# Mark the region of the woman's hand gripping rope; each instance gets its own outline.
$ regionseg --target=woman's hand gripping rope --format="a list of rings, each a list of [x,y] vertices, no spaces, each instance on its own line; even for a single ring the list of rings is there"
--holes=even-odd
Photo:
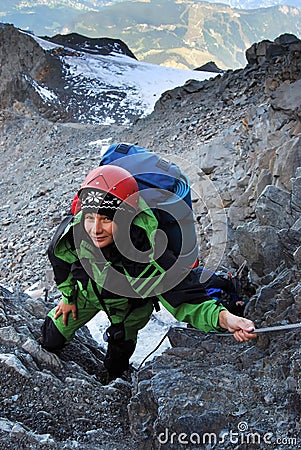
[[[256,333],[253,332],[255,328],[254,324],[251,320],[241,317],[235,315],[226,310],[222,310],[219,314],[219,325],[233,334],[234,338],[239,342],[249,341],[249,340],[257,337]]]

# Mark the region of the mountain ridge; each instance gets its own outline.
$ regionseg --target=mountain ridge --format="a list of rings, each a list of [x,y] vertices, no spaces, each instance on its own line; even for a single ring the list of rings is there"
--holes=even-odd
[[[92,38],[75,33],[68,34],[62,35],[61,34],[51,37],[45,36],[41,36],[41,38],[50,42],[64,46],[75,50],[82,51],[84,50],[87,53],[95,54],[108,55],[115,53],[119,53],[130,57],[134,59],[137,59],[125,43],[120,40],[116,39],[104,38]]]

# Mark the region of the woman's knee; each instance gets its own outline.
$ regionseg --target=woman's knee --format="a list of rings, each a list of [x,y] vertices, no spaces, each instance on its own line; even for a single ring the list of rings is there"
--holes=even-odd
[[[41,344],[43,348],[51,352],[55,353],[61,351],[65,344],[66,344],[67,340],[58,329],[51,318],[47,316],[41,328],[42,333]]]

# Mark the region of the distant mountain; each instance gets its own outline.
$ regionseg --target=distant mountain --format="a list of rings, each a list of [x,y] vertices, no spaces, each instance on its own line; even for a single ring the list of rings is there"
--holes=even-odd
[[[2,0],[1,5],[0,17],[3,22],[11,23],[20,28],[32,31],[35,35],[52,36],[59,34],[76,33],[95,38],[108,37],[124,41],[138,59],[146,62],[180,68],[197,68],[213,60],[221,69],[242,67],[246,64],[245,50],[254,43],[266,39],[274,40],[279,34],[292,33],[301,38],[301,0],[221,0],[216,4],[211,0],[204,2],[197,0],[183,0],[179,1],[171,0],[130,1],[106,0],[15,0]],[[296,7],[270,5],[289,3]],[[257,9],[240,9],[253,7]]]
[[[264,8],[277,5],[287,5],[296,7],[301,8],[301,0],[218,0],[220,1],[212,0],[206,0],[207,2],[212,3],[221,3],[226,4],[233,8],[245,9],[249,9]]]
[[[2,12],[6,12],[15,10],[21,12],[28,13],[38,7],[46,6],[51,9],[56,8],[67,8],[81,10],[98,10],[104,6],[111,5],[115,3],[120,3],[128,0],[81,0],[77,1],[73,0],[2,0],[1,2]],[[250,9],[263,8],[278,5],[286,5],[295,6],[300,8],[301,4],[300,0],[217,0],[205,0],[209,3],[220,3],[225,4],[233,8]],[[144,2],[148,0],[140,0]]]
[[[225,5],[188,1],[176,2],[172,0],[154,0],[150,2],[123,2],[102,8],[101,12],[92,12],[84,14],[71,21],[63,32],[75,32],[93,37],[100,36],[106,36],[122,39],[131,49],[138,59],[156,64],[178,67],[194,68],[201,66],[209,61],[214,61],[221,69],[242,67],[246,64],[245,53],[246,49],[256,42],[266,39],[273,40],[280,34],[289,33],[301,37],[301,11],[297,8],[281,6],[251,10],[237,10]]]
[[[22,29],[31,31],[36,34],[47,35],[51,36],[60,33],[67,21],[74,19],[81,13],[89,11],[98,11],[106,2],[98,2],[100,6],[96,8],[92,6],[95,2],[87,0],[82,0],[78,1],[70,0],[1,0],[0,11],[0,21],[12,24]]]

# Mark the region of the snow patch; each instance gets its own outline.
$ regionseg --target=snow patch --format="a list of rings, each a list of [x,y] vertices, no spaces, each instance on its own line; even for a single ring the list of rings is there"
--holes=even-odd
[[[149,322],[139,333],[136,349],[130,361],[136,369],[141,363],[156,347],[172,325],[179,324],[168,311],[162,308],[159,312],[153,313]],[[100,311],[87,325],[92,336],[105,350],[107,345],[103,339],[103,335],[106,329],[109,327],[110,323],[103,311]],[[148,361],[161,354],[166,349],[170,348],[169,340],[166,338],[154,353],[149,356]]]
[[[130,123],[131,117],[145,117],[152,112],[157,101],[161,97],[162,93],[183,85],[190,79],[201,81],[217,76],[216,73],[179,69],[140,62],[126,55],[114,52],[109,55],[105,55],[86,53],[83,47],[80,52],[56,52],[64,67],[65,90],[71,92],[72,96],[67,107],[72,109],[72,104],[82,105],[81,111],[77,119],[83,122],[108,125],[115,123],[126,125]],[[44,50],[50,51],[61,46],[56,45],[37,37],[32,36]],[[56,94],[43,89],[38,85],[34,85],[42,97],[54,101]]]
[[[24,77],[31,85],[40,96],[44,102],[49,103],[60,103],[60,102],[57,96],[54,92],[47,88],[40,85],[34,80],[28,76],[29,75],[24,74]]]

